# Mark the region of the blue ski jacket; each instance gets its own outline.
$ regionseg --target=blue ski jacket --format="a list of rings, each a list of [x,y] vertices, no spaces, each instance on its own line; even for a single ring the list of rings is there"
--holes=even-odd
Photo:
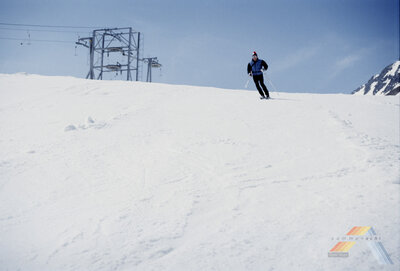
[[[267,64],[264,60],[260,59],[256,59],[258,60],[256,61],[251,60],[247,67],[247,73],[252,73],[252,75],[261,75],[262,73],[261,69],[263,68],[266,70],[268,69],[268,65]]]

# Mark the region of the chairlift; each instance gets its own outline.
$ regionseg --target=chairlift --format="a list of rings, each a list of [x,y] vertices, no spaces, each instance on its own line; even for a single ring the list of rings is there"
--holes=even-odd
[[[123,48],[121,47],[111,47],[107,48],[108,50],[108,52],[123,52]]]
[[[26,44],[27,45],[31,45],[30,33],[29,30],[27,30],[28,40]],[[20,44],[23,45],[23,43]]]
[[[112,64],[108,64],[110,65],[106,65],[105,67],[110,70],[116,71],[120,70],[120,66],[118,65]]]
[[[118,71],[121,71],[122,73],[121,66],[121,65],[118,61],[117,64],[109,64],[104,67],[110,70],[115,71],[118,73]]]

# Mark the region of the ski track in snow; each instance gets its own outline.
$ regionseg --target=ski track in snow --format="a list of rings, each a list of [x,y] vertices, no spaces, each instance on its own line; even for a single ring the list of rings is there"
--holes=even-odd
[[[399,101],[397,97],[375,97],[333,94],[328,95],[279,93],[279,98],[261,102],[255,92],[132,82],[106,81],[101,82],[64,77],[49,77],[17,74],[0,76],[0,240],[0,265],[2,270],[358,270],[399,270],[399,214]],[[379,266],[367,247],[360,244],[353,247],[348,259],[328,258],[327,254],[336,242],[330,238],[343,235],[354,226],[373,226],[382,237],[384,245],[395,264],[391,266]]]

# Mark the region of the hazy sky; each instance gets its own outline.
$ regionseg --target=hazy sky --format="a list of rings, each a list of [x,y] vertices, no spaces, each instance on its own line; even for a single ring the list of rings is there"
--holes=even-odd
[[[161,72],[154,70],[153,81],[159,82],[243,89],[247,80],[246,67],[254,49],[269,65],[268,73],[278,90],[292,92],[318,92],[322,93],[341,92],[348,93],[367,81],[370,77],[399,58],[399,0],[284,0],[254,1],[203,0],[199,1],[109,0],[86,1],[82,0],[0,0],[0,23],[120,27],[131,26],[144,34],[144,56],[157,56],[163,65]],[[81,47],[75,48],[74,44],[79,34],[82,38],[87,33],[75,33],[73,29],[62,29],[73,32],[67,33],[31,31],[38,28],[0,25],[0,73],[26,72],[48,75],[70,75],[84,78],[88,70],[87,48]],[[61,40],[71,42],[33,42],[21,45],[19,40],[9,40],[1,38],[27,39],[28,35],[33,39]],[[87,32],[86,28],[77,31]],[[255,89],[252,84],[249,89]]]

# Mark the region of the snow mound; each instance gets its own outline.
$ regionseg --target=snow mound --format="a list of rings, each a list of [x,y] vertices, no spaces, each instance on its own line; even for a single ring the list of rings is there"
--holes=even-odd
[[[0,74],[0,265],[2,270],[376,270],[381,268],[365,242],[358,242],[350,251],[349,258],[328,258],[328,252],[353,226],[373,226],[394,263],[384,270],[399,270],[399,215],[399,97],[372,96],[271,93],[273,100],[259,100],[257,92],[136,82],[108,81],[93,81],[74,78]]]
[[[69,125],[65,127],[64,130],[65,131],[67,132],[68,131],[76,130],[77,128],[73,125]]]

